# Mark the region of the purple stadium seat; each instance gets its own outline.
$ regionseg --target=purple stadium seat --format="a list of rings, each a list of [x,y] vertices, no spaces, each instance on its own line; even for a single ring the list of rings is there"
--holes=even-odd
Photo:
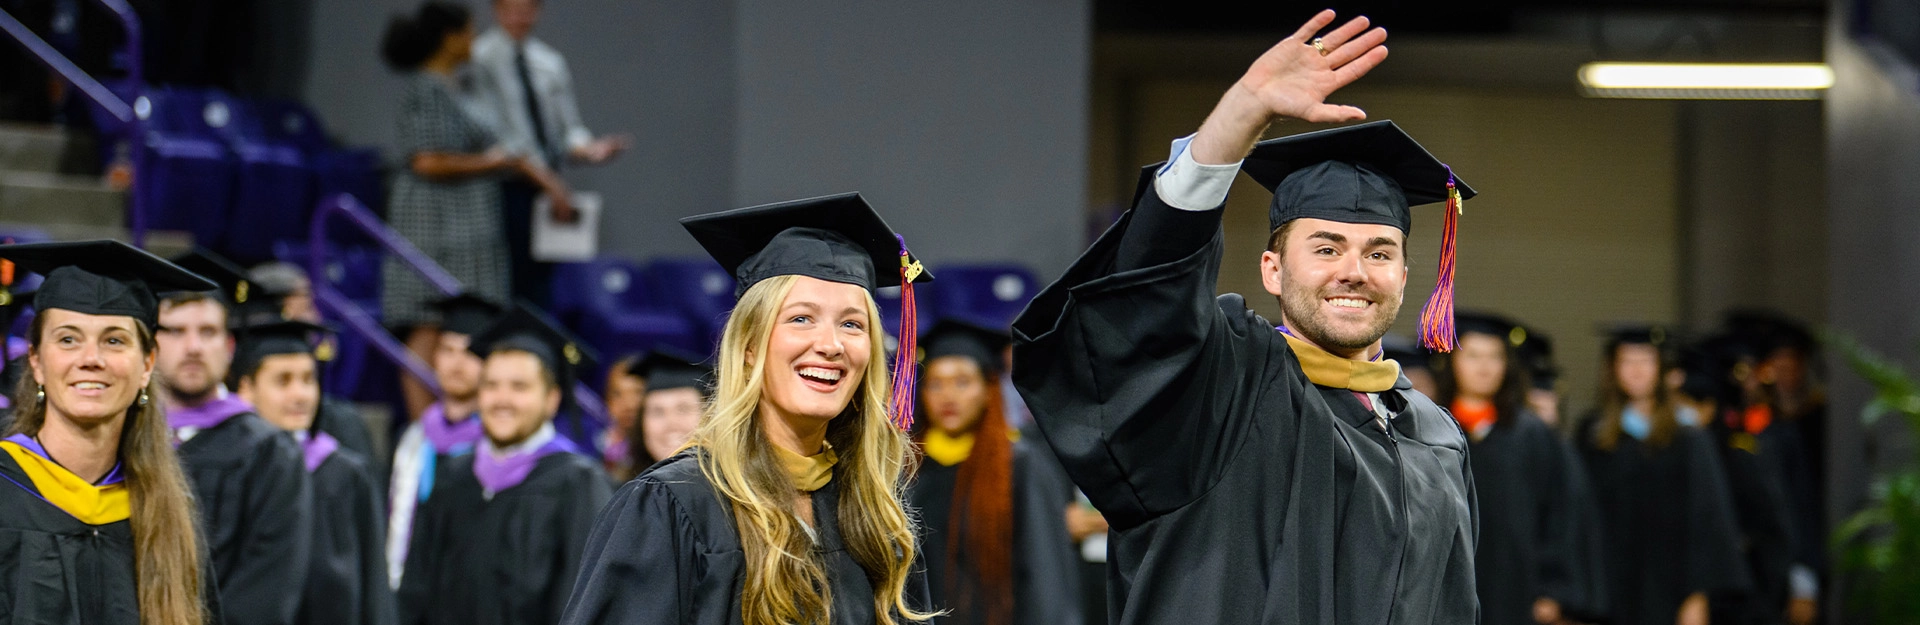
[[[146,105],[137,108],[146,112],[145,134],[135,148],[145,152],[146,170],[135,172],[140,177],[139,192],[146,208],[149,228],[190,231],[199,245],[222,251],[229,221],[238,166],[237,159],[212,128],[212,122],[224,122],[224,107],[211,107],[207,92],[173,89],[155,89],[145,96]]]
[[[931,329],[938,317],[936,306],[939,299],[936,286],[945,279],[944,273],[936,273],[936,282],[915,285],[915,296],[917,307],[917,327],[919,332],[923,333]],[[879,307],[884,330],[896,340],[902,311],[902,301],[899,287],[889,287],[877,290],[875,300]],[[890,340],[889,349],[893,348]]]
[[[649,294],[643,272],[634,262],[625,259],[604,257],[588,262],[556,265],[552,280],[552,305],[550,312],[602,354],[619,354],[645,352],[655,347],[668,347],[699,352],[703,347],[701,333],[677,311],[659,305]]]
[[[962,318],[993,327],[1010,327],[1013,320],[1039,290],[1041,286],[1031,271],[1021,266],[995,264],[991,265],[944,265],[939,268],[934,286],[939,294],[935,317],[953,317]]]
[[[708,258],[656,258],[649,263],[645,270],[650,291],[659,305],[677,311],[690,323],[699,335],[699,341],[708,348],[701,353],[710,353],[718,344],[728,314],[734,305],[735,280],[716,262]]]
[[[233,207],[224,244],[215,248],[243,265],[271,259],[274,241],[302,238],[307,228],[314,201],[314,176],[308,165],[306,155],[295,143],[276,137],[252,104],[244,100],[215,92],[209,94],[205,117],[209,125],[228,145],[237,158],[237,173]]]
[[[269,99],[254,102],[254,109],[266,132],[272,137],[292,144],[304,153],[315,178],[315,198],[326,198],[342,192],[351,194],[364,205],[375,209],[376,213],[384,198],[380,170],[380,155],[374,148],[344,148],[336,145],[327,134],[321,120],[308,108],[296,102],[285,100]]]

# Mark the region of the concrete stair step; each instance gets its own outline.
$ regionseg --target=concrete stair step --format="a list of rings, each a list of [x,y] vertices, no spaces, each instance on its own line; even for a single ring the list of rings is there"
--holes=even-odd
[[[97,177],[25,171],[0,171],[0,221],[37,224],[68,224],[90,226],[124,227],[128,193],[112,188]]]
[[[113,239],[131,242],[131,232],[125,227],[76,224],[19,222],[0,216],[0,230],[32,229],[41,231],[56,241],[75,241],[99,239]],[[193,247],[193,237],[188,231],[150,230],[146,234],[145,249],[157,255],[168,258],[184,253]]]
[[[78,173],[98,170],[99,157],[93,139],[81,133],[73,133],[57,126],[10,123],[0,123],[0,170],[46,173]]]

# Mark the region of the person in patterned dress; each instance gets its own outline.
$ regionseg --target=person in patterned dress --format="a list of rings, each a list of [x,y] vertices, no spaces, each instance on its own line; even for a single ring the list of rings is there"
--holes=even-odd
[[[395,16],[386,30],[381,51],[386,63],[407,76],[396,140],[405,162],[392,184],[388,205],[388,223],[460,282],[466,292],[504,302],[508,291],[508,261],[502,225],[499,183],[503,176],[521,176],[534,181],[550,199],[562,220],[572,218],[565,182],[539,162],[508,154],[500,145],[484,110],[463,104],[462,70],[469,62],[474,31],[470,12],[458,4],[429,1],[410,15]],[[383,268],[383,321],[401,336],[416,355],[426,358],[436,340],[438,317],[426,304],[443,296],[397,258],[388,257]],[[419,414],[433,399],[422,384],[402,376],[410,416]]]

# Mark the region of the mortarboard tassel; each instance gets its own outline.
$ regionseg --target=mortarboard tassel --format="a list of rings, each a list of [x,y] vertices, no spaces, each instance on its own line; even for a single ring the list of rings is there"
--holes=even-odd
[[[901,311],[900,326],[897,331],[898,342],[893,367],[893,386],[890,419],[893,425],[903,431],[910,430],[914,420],[913,410],[916,401],[917,333],[917,315],[913,281],[923,271],[923,267],[911,258],[904,243],[904,236],[895,234],[900,243]]]
[[[1438,276],[1435,288],[1421,314],[1419,330],[1421,344],[1428,349],[1437,352],[1450,352],[1455,348],[1457,339],[1454,318],[1454,280],[1455,272],[1457,220],[1463,209],[1463,201],[1457,188],[1453,174],[1448,166],[1447,195]]]

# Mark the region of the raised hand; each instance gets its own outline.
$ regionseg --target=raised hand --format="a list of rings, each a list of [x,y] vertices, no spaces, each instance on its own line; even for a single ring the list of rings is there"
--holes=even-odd
[[[1311,19],[1292,35],[1276,44],[1253,63],[1236,87],[1248,90],[1274,115],[1301,119],[1314,122],[1341,122],[1365,119],[1365,113],[1358,108],[1324,103],[1327,96],[1364,75],[1387,57],[1386,30],[1377,28],[1369,29],[1370,21],[1364,16],[1356,18],[1316,40],[1313,35],[1334,21],[1335,13],[1326,9]]]
[[[1197,135],[1191,147],[1195,161],[1208,164],[1227,164],[1241,159],[1271,123],[1280,118],[1294,118],[1315,122],[1343,122],[1365,119],[1365,112],[1355,107],[1325,103],[1328,96],[1367,73],[1387,58],[1386,31],[1372,26],[1366,17],[1355,18],[1321,38],[1313,35],[1334,22],[1335,12],[1325,9],[1260,56],[1222,98]]]

